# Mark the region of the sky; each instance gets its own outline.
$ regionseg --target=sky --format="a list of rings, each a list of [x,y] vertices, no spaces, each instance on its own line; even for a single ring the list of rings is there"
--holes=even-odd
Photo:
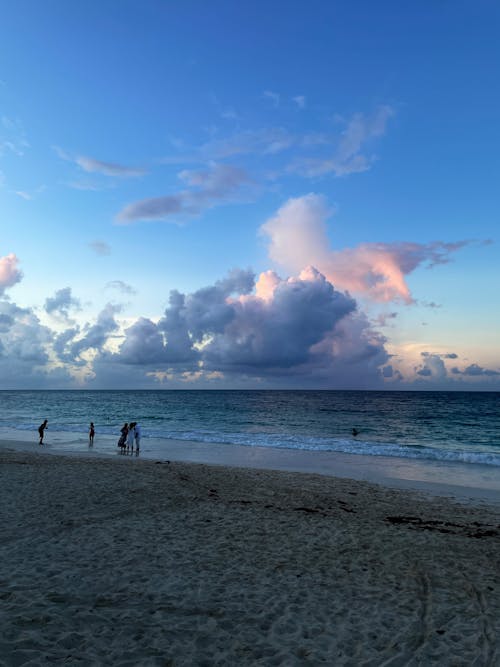
[[[499,250],[500,134],[500,5],[492,0],[330,1],[120,0],[20,0],[2,3],[0,27],[0,389],[173,389],[285,389],[500,390],[500,254]]]

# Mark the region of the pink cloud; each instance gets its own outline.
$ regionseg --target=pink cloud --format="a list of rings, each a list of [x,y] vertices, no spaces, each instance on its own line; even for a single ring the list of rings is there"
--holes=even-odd
[[[398,301],[409,304],[414,301],[405,277],[422,264],[428,267],[448,262],[450,254],[463,246],[468,242],[444,243],[439,241],[427,244],[406,242],[392,243],[365,243],[353,248],[338,250],[331,249],[327,235],[326,221],[332,212],[322,196],[311,193],[302,197],[289,199],[261,228],[261,232],[269,238],[269,252],[271,259],[288,270],[298,273],[304,266],[313,265],[338,289],[345,290],[378,302]]]
[[[6,288],[10,287],[22,280],[22,272],[17,267],[19,261],[16,255],[12,253],[8,255],[0,258],[0,294],[2,294]]]

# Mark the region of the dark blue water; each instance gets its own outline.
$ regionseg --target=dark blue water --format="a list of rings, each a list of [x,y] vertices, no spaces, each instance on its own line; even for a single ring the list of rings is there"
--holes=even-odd
[[[75,443],[84,444],[90,420],[96,425],[96,444],[101,439],[113,444],[124,421],[138,421],[142,424],[143,442],[172,439],[201,442],[323,451],[337,451],[375,456],[379,455],[418,459],[454,461],[500,466],[500,392],[377,392],[355,391],[0,391],[0,437],[36,438],[36,428],[46,417],[49,421],[48,442],[60,443],[69,438]],[[353,426],[360,432],[355,438],[350,434]]]

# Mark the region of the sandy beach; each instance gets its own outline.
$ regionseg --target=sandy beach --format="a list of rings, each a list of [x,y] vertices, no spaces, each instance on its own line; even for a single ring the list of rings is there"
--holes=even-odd
[[[144,461],[127,457],[92,459],[13,450],[5,445],[0,450],[1,533],[0,584],[1,614],[0,665],[54,664],[109,665],[386,665],[500,665],[500,513],[493,505],[463,503],[363,482],[318,475],[213,466],[190,463]]]

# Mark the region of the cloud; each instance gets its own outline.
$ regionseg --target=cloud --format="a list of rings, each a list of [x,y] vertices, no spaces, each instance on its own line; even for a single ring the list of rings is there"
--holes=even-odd
[[[382,375],[385,379],[390,380],[394,382],[400,382],[404,379],[403,376],[399,370],[394,368],[391,363],[381,368]]]
[[[44,365],[48,360],[46,346],[50,343],[51,337],[49,329],[41,325],[39,320],[31,309],[18,307],[16,304],[0,300],[0,320],[2,324],[2,363],[0,367],[0,376],[4,371],[8,379],[6,368],[13,369],[18,366],[20,373],[34,365]]]
[[[32,309],[20,307],[10,301],[0,300],[0,329],[1,333],[0,350],[0,389],[39,389],[71,387],[73,382],[71,375],[66,367],[56,368],[52,362],[54,355],[52,351],[56,336],[51,329],[41,324]]]
[[[94,240],[88,244],[91,249],[99,256],[107,256],[111,254],[111,249],[110,245],[106,242],[101,240]]]
[[[26,138],[25,132],[22,124],[19,120],[10,118],[6,116],[2,116],[0,119],[0,156],[7,152],[12,153],[18,157],[22,157],[24,155],[25,151],[30,145]]]
[[[272,102],[274,107],[278,107],[280,103],[280,96],[278,93],[271,91],[267,90],[263,92],[263,97],[268,99]]]
[[[440,380],[447,376],[447,370],[440,354],[431,354],[427,352],[422,352],[421,355],[423,361],[422,365],[416,368],[415,371],[418,376],[425,377],[431,377]]]
[[[133,287],[126,283],[120,280],[114,280],[112,281],[108,281],[105,286],[105,289],[113,289],[117,290],[123,294],[129,295],[133,295],[137,293]]]
[[[46,189],[46,185],[41,185],[36,188],[30,192],[24,190],[20,190],[14,191],[14,195],[15,194],[26,201],[30,201],[34,199],[37,195],[41,193]]]
[[[269,238],[269,257],[288,271],[296,272],[308,264],[313,264],[339,289],[346,290],[378,302],[400,301],[407,304],[415,302],[404,277],[420,266],[432,267],[451,261],[450,254],[467,245],[467,241],[448,243],[438,241],[426,244],[408,242],[390,243],[363,243],[356,247],[336,251],[329,248],[326,223],[332,212],[322,196],[311,193],[302,197],[289,199],[260,229],[261,233]]]
[[[144,175],[147,171],[142,168],[130,167],[115,163],[106,162],[85,156],[77,156],[74,161],[85,171],[91,173],[96,173],[123,178],[136,177]]]
[[[243,377],[273,383],[278,382],[324,386],[380,386],[382,379],[379,367],[388,360],[383,337],[372,330],[365,316],[356,311],[356,302],[350,297],[337,291],[318,271],[310,267],[294,278],[282,279],[271,271],[261,275],[256,282],[251,271],[234,270],[224,279],[190,294],[172,291],[164,317],[156,324],[149,319],[141,318],[125,331],[125,339],[118,352],[107,359],[115,364],[127,364],[148,367],[148,375],[164,381],[197,381],[209,377],[232,382]]]
[[[121,311],[121,306],[115,305],[108,303],[98,315],[96,323],[92,325],[87,326],[83,337],[71,343],[70,350],[73,359],[75,359],[84,352],[91,349],[97,352],[102,352],[107,342],[110,335],[118,330],[119,326],[115,319],[115,315]]]
[[[213,140],[202,145],[200,149],[200,155],[212,159],[225,159],[239,155],[255,154],[266,155],[273,155],[281,152],[293,146],[298,140],[285,129],[281,127],[273,127],[271,128],[264,128],[239,132],[223,139]]]
[[[97,173],[109,176],[123,178],[138,177],[145,174],[146,170],[142,168],[125,166],[121,164],[103,161],[87,156],[74,156],[58,146],[52,146],[52,148],[61,159],[66,161],[73,162],[86,172],[91,173]]]
[[[165,344],[164,337],[158,327],[149,319],[141,317],[125,331],[125,338],[120,350],[120,362],[133,365],[165,364],[170,361]]]
[[[7,288],[11,287],[22,280],[23,274],[18,268],[19,261],[16,255],[12,253],[0,258],[0,295],[2,295]]]
[[[33,197],[30,193],[23,191],[15,191],[15,194],[27,201],[29,201],[33,199]]]
[[[443,359],[455,359],[459,356],[453,353],[445,354],[433,354],[426,352],[421,352],[423,364],[415,369],[417,375],[441,380],[447,377],[448,373]],[[451,368],[451,374],[455,376],[458,375],[471,378],[500,376],[500,371],[484,368],[476,363],[472,363],[462,370],[457,367]]]
[[[264,375],[279,371],[294,369],[311,364],[316,365],[318,356],[325,357],[325,351],[313,352],[312,348],[323,340],[345,316],[355,311],[356,304],[352,299],[335,291],[332,285],[315,269],[311,268],[302,272],[299,277],[286,280],[278,280],[271,299],[263,300],[257,297],[248,296],[232,303],[233,317],[226,322],[223,330],[209,342],[204,351],[204,358],[209,368],[247,372],[258,372]]]
[[[194,386],[246,387],[379,388],[390,382],[402,387],[427,386],[452,389],[458,387],[495,388],[500,372],[473,363],[463,369],[446,369],[445,362],[456,359],[455,353],[422,353],[412,376],[405,380],[386,349],[387,339],[374,329],[353,298],[337,290],[328,279],[312,266],[295,275],[284,279],[270,269],[256,277],[251,270],[234,269],[213,284],[186,294],[172,289],[167,307],[159,321],[140,316],[125,329],[118,318],[120,307],[109,303],[92,321],[81,327],[75,325],[58,332],[42,324],[30,308],[21,308],[9,301],[0,299],[0,387],[9,388],[90,386],[94,387],[149,388],[160,382],[171,387]],[[49,311],[67,313],[74,302],[68,287],[46,300]]]
[[[71,327],[56,335],[54,339],[53,346],[54,351],[60,360],[72,364],[76,361],[73,354],[71,354],[69,347],[70,343],[80,334],[80,328],[76,326],[77,327]],[[80,361],[80,365],[83,365],[84,361]]]
[[[484,368],[475,363],[473,363],[465,368],[464,370],[460,370],[456,367],[452,369],[452,373],[468,376],[474,377],[481,376],[500,376],[500,372],[493,370]]]
[[[161,159],[162,164],[194,164],[211,160],[223,161],[238,156],[260,155],[261,159],[255,168],[264,167],[262,176],[267,172],[282,175],[292,172],[308,178],[331,174],[341,176],[365,171],[371,168],[377,158],[373,153],[367,152],[373,142],[384,135],[389,118],[395,113],[388,105],[379,107],[372,115],[356,113],[349,120],[341,119],[343,128],[336,128],[335,133],[330,125],[327,132],[306,132],[300,135],[282,126],[241,130],[228,136],[220,137],[217,128],[213,128],[213,138],[200,146],[190,147],[177,141],[173,144],[178,153]],[[302,94],[291,98],[298,109],[305,109],[307,99]],[[294,149],[295,158],[279,164],[279,156],[290,149]],[[267,90],[265,96],[277,107],[280,103],[280,95]],[[177,202],[170,202],[168,207],[174,206]],[[270,160],[273,164],[269,168]]]
[[[250,183],[250,179],[244,170],[233,166],[222,164],[211,164],[208,169],[198,170],[183,170],[177,176],[191,189],[186,189],[175,194],[141,200],[128,205],[121,210],[117,217],[117,222],[121,224],[128,224],[140,220],[166,220],[175,215],[177,220],[182,216],[199,214],[204,210],[211,207],[233,201],[239,193],[243,185]]]
[[[392,320],[396,318],[399,314],[396,312],[392,312],[388,313],[382,313],[377,316],[377,322],[379,326],[383,327],[388,326],[393,326],[388,323],[388,320]]]
[[[61,316],[68,319],[70,309],[80,309],[80,301],[76,298],[72,296],[72,292],[70,287],[66,287],[56,291],[55,295],[46,299],[44,308],[48,314]]]
[[[331,173],[337,177],[368,171],[376,159],[374,155],[367,155],[362,152],[371,141],[385,134],[387,122],[394,114],[394,110],[389,106],[382,106],[371,117],[361,113],[354,114],[347,122],[343,131],[334,148],[333,153],[320,157],[308,157],[295,160],[289,167],[290,170],[307,177],[316,177]]]

